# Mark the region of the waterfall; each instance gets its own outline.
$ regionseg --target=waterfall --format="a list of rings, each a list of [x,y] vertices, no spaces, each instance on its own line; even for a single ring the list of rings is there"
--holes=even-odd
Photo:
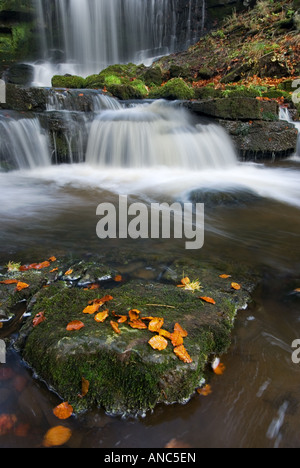
[[[282,120],[286,121],[291,124],[295,126],[295,127],[298,131],[298,138],[296,151],[296,155],[300,156],[300,122],[294,121],[291,116],[288,109],[287,108],[281,107],[279,113],[279,119]]]
[[[151,104],[141,105],[132,108],[113,111],[105,111],[96,117],[91,126],[88,142],[86,161],[89,164],[101,167],[128,168],[146,168],[165,167],[190,170],[217,169],[223,169],[237,165],[236,154],[230,139],[221,127],[214,125],[199,125],[195,127],[190,123],[188,115],[184,109],[178,107],[174,104],[159,101]]]
[[[38,118],[22,119],[16,120],[0,115],[0,162],[6,166],[16,169],[34,169],[38,167],[45,167],[50,165],[51,158],[50,157],[48,137],[46,133],[42,129]]]
[[[46,0],[35,0],[44,59],[50,61],[48,73],[54,74],[57,66],[57,73],[75,73],[85,76],[99,72],[110,64],[131,62],[150,64],[154,58],[186,48],[197,40],[201,33],[202,0],[186,0],[185,5],[179,0],[56,0],[50,2]],[[46,65],[40,63],[37,67],[37,72],[36,82],[41,83],[47,73]]]

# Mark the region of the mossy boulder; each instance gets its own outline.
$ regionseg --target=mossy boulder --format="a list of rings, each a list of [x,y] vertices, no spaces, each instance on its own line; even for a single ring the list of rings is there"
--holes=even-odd
[[[195,96],[194,90],[181,78],[174,78],[169,80],[165,85],[159,88],[155,88],[149,92],[149,98],[154,99],[178,100],[189,100],[194,98]]]
[[[85,80],[82,77],[74,75],[63,75],[65,76],[58,75],[54,75],[52,79],[52,87],[57,88],[65,88],[76,89],[80,89],[84,88],[85,84]]]
[[[175,403],[187,401],[208,376],[206,367],[210,360],[225,353],[230,345],[232,328],[237,311],[249,302],[254,281],[240,271],[231,279],[222,279],[218,276],[225,271],[202,264],[192,263],[188,266],[190,279],[199,281],[202,288],[193,292],[177,287],[187,266],[182,260],[176,262],[164,273],[159,281],[125,278],[121,283],[115,281],[111,268],[102,266],[96,274],[97,264],[80,262],[74,269],[70,277],[62,276],[60,271],[54,281],[48,283],[48,287],[39,290],[29,304],[26,312],[31,314],[21,330],[15,346],[36,374],[64,400],[72,404],[76,412],[97,406],[116,414],[138,414],[154,408],[158,403]],[[181,361],[174,352],[174,346],[168,338],[168,347],[162,351],[152,349],[148,342],[156,334],[148,329],[149,316],[164,318],[163,329],[172,333],[177,322],[189,333],[184,339],[184,345],[192,360],[188,363]],[[109,316],[104,323],[97,323],[92,315],[82,313],[90,302],[109,294],[113,298],[99,310],[109,309]],[[128,322],[119,324],[120,334],[115,333],[110,322],[118,320],[118,315],[127,315],[131,309],[138,309],[146,325],[145,329],[132,328]],[[78,331],[66,331],[67,324],[77,319],[84,323],[84,328]],[[89,391],[84,398],[80,397],[82,378],[90,381]],[[46,319],[37,326],[33,327],[33,318],[42,311]],[[204,302],[198,296],[211,296],[216,301],[215,305]],[[101,289],[88,289],[87,284],[96,280]],[[242,285],[239,291],[230,288],[233,279]]]
[[[211,99],[189,103],[189,108],[195,112],[212,117],[228,120],[265,120],[269,121],[278,120],[278,103],[274,100],[269,101],[265,100],[261,101],[255,98],[249,97],[228,97],[222,98]]]

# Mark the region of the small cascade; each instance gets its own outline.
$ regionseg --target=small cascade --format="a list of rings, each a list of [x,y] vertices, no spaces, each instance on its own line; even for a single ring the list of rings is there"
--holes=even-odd
[[[88,143],[86,160],[88,164],[101,167],[130,168],[153,168],[158,167],[181,168],[189,170],[217,169],[233,167],[237,164],[237,158],[231,141],[223,129],[215,125],[203,125],[193,126],[186,111],[175,104],[159,101],[153,103],[115,111],[105,111],[96,117],[91,126]]]
[[[284,107],[280,107],[279,115],[279,119],[285,121],[295,126],[295,127],[298,131],[298,138],[296,151],[296,155],[300,156],[300,122],[294,121],[292,118],[288,109]]]
[[[47,134],[42,128],[38,118],[16,119],[6,116],[0,115],[0,162],[2,166],[15,169],[34,169],[38,167],[48,167],[51,163],[51,159],[49,149],[49,142]]]

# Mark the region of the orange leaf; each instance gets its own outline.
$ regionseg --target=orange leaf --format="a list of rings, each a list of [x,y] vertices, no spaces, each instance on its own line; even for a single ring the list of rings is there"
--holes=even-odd
[[[8,433],[12,430],[17,421],[17,417],[15,415],[11,414],[1,414],[0,417],[0,436],[6,435]]]
[[[173,346],[176,347],[183,344],[183,338],[180,332],[177,330],[178,331],[174,331],[171,335],[171,341]]]
[[[114,279],[115,282],[122,282],[123,279],[121,275],[116,275]]]
[[[100,312],[94,317],[94,320],[99,323],[103,323],[109,315],[109,311],[108,310],[104,310],[106,311]]]
[[[193,362],[187,351],[183,345],[181,345],[174,348],[174,352],[179,359],[186,363],[191,363]]]
[[[187,277],[186,277],[182,279],[181,282],[183,285],[186,285],[190,283],[190,279]]]
[[[72,271],[74,270],[70,269],[66,271],[64,275],[64,276],[68,276],[72,274],[74,272]]]
[[[70,429],[66,427],[62,426],[58,426],[51,428],[46,434],[43,441],[43,446],[46,447],[50,447],[61,446],[68,442],[72,435],[72,433]]]
[[[18,282],[18,280],[7,280],[3,281],[0,281],[0,284],[10,285],[13,284],[17,284]]]
[[[171,339],[171,333],[166,330],[162,329],[159,330],[159,335],[162,336],[167,337],[165,338]]]
[[[215,304],[216,304],[215,300],[209,297],[200,297],[200,299],[208,303]]]
[[[53,256],[49,258],[49,262],[55,262],[57,260],[55,256]]]
[[[118,323],[123,324],[121,323],[125,323],[127,321],[128,317],[124,315],[118,317],[121,317],[118,319]]]
[[[98,312],[98,311],[102,304],[94,304],[96,305],[91,305],[85,308],[83,311],[84,314],[88,314],[91,315],[97,312]]]
[[[188,332],[181,327],[179,323],[176,323],[174,327],[174,331],[178,331],[181,335],[184,338],[188,336]]]
[[[90,382],[83,377],[82,378],[81,386],[82,388],[82,392],[80,396],[81,398],[85,397],[88,393],[90,385]]]
[[[227,279],[231,277],[231,275],[224,274],[219,276],[219,277],[223,279]]]
[[[33,326],[35,327],[37,326],[46,320],[45,316],[45,312],[43,311],[39,313],[38,313],[33,320]]]
[[[73,408],[68,402],[64,402],[55,408],[54,408],[53,412],[56,417],[62,420],[68,419],[73,413]]]
[[[141,311],[140,313],[140,311],[136,309],[133,309],[129,311],[129,317],[130,321],[134,322],[134,321],[139,319]]]
[[[148,327],[149,331],[154,332],[159,332],[159,331],[162,327],[164,323],[164,320],[165,319],[156,317],[150,322]]]
[[[40,270],[46,268],[50,266],[50,262],[48,261],[46,261],[39,264],[36,264],[33,268],[33,269]]]
[[[224,364],[220,363],[219,364],[219,365],[213,369],[215,374],[220,375],[221,375],[225,372],[226,368]]]
[[[76,320],[71,322],[70,322],[67,327],[67,331],[76,331],[82,329],[84,327],[84,323],[78,320]]]
[[[164,337],[159,335],[155,335],[148,342],[152,348],[160,351],[164,350],[168,346],[168,342],[167,341]]]
[[[231,287],[236,290],[240,290],[241,288],[241,286],[237,283],[231,283]]]
[[[16,287],[16,291],[21,291],[21,290],[29,288],[29,285],[27,283],[19,282],[18,282]]]
[[[58,271],[58,268],[55,268],[51,270],[50,273],[54,273],[54,272]]]
[[[128,323],[132,328],[137,329],[147,329],[147,326],[146,325],[142,320],[138,319],[133,321],[128,322]]]
[[[207,396],[211,394],[212,392],[211,386],[208,384],[204,386],[205,387],[199,388],[197,390],[198,394],[202,395],[203,396]]]
[[[115,333],[120,334],[121,332],[119,328],[119,326],[117,322],[111,321],[110,323]]]

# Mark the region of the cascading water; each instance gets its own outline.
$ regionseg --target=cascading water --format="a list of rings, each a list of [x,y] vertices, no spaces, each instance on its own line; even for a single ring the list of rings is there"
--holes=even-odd
[[[149,168],[162,167],[177,168],[192,170],[204,170],[210,168],[216,169],[234,167],[237,163],[237,158],[230,140],[226,133],[222,128],[215,125],[201,125],[197,128],[191,125],[187,112],[174,104],[159,101],[148,105],[140,105],[132,108],[115,111],[107,111],[100,114],[92,124],[89,137],[86,162],[90,164],[102,167],[129,168]]]
[[[47,135],[42,129],[38,118],[22,119],[15,119],[8,116],[3,117],[1,114],[0,119],[0,161],[4,165],[18,169],[34,169],[38,167],[45,167],[50,165],[50,160],[49,143]]]
[[[203,0],[187,0],[185,6],[178,0],[55,0],[51,3],[47,0],[35,0],[41,39],[41,45],[43,52],[43,57],[47,62],[36,65],[35,84],[50,85],[50,77],[57,73],[61,74],[70,73],[85,76],[99,72],[110,64],[131,62],[138,63],[151,63],[154,58],[174,52],[187,47],[198,39],[204,24],[204,17]],[[62,51],[63,58],[57,56],[58,50]]]
[[[300,156],[300,122],[294,121],[291,116],[288,109],[283,107],[281,107],[279,113],[279,119],[282,120],[286,121],[291,124],[295,126],[295,127],[298,131],[298,138],[296,152],[296,156]]]

